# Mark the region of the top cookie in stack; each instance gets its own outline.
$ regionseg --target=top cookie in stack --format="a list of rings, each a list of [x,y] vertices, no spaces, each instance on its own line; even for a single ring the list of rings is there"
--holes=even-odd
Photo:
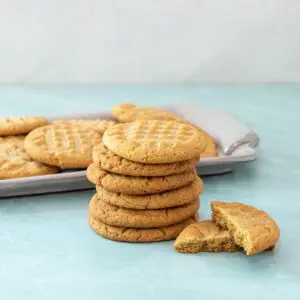
[[[195,221],[195,214],[199,207],[199,196],[203,189],[202,181],[195,173],[195,164],[206,145],[206,139],[192,126],[174,121],[158,120],[140,120],[131,123],[119,124],[112,127],[104,133],[102,144],[94,148],[93,157],[94,163],[88,167],[87,175],[90,181],[97,185],[97,193],[90,202],[89,209],[89,222],[93,229],[104,237],[114,240],[133,242],[149,242],[176,238],[180,231],[189,224]]]

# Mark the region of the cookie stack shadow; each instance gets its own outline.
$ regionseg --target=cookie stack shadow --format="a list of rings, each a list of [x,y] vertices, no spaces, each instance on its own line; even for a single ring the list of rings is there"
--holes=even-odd
[[[195,168],[196,159],[192,159],[175,163],[145,164],[128,160],[112,152],[102,144],[94,148],[93,161],[87,171],[87,177],[96,187],[97,192],[90,202],[88,219],[91,227],[99,234],[106,238],[118,241],[133,242],[151,242],[175,239],[184,228],[197,220],[197,212],[200,205],[199,196],[203,189],[203,183],[196,173]]]

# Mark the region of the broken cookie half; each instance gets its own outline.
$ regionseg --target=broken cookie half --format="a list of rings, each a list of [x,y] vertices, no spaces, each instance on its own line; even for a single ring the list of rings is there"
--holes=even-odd
[[[240,250],[240,247],[235,244],[234,239],[229,233],[229,231],[220,228],[213,222],[209,220],[192,224],[185,228],[176,239],[174,246],[175,251],[185,253],[208,252],[232,252]]]

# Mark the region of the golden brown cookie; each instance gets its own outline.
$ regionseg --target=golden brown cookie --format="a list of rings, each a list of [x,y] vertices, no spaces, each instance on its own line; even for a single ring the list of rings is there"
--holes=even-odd
[[[207,144],[203,152],[201,152],[200,157],[200,159],[204,157],[216,157],[217,155],[217,147],[216,143],[212,137],[208,135],[207,136]]]
[[[154,177],[137,177],[121,175],[107,172],[105,170],[101,169],[94,164],[91,164],[87,170],[87,177],[90,182],[96,185],[101,185],[107,190],[112,192],[119,193],[138,195],[152,194],[159,193],[178,188],[182,187],[194,181],[196,175],[195,171],[194,171],[166,176]]]
[[[275,221],[266,213],[251,206],[242,203],[236,202],[229,203],[225,202],[213,201],[211,204],[213,221],[219,226],[225,229],[228,229],[231,235],[233,236],[235,243],[245,250],[247,255],[252,255],[273,247],[277,242],[279,240],[280,232],[279,228]]]
[[[145,164],[131,161],[121,157],[121,156],[115,154],[106,147],[101,143],[94,147],[93,154],[93,162],[103,169],[115,173],[124,175],[137,176],[163,176],[191,171],[194,169],[197,159],[192,159],[184,161],[174,163],[158,164]]]
[[[92,153],[94,145],[100,143],[102,138],[101,135],[92,130],[86,130],[80,126],[60,124],[54,124],[38,128],[29,133],[25,139],[25,148],[27,153],[34,159],[43,163],[64,168],[85,168],[92,163]]]
[[[217,226],[211,221],[202,221],[197,223],[192,224],[185,228],[176,239],[174,246],[175,251],[185,253],[208,252],[231,252],[241,250],[235,243],[233,238],[227,230],[221,229]]]
[[[193,217],[191,217],[179,223],[172,225],[163,227],[155,228],[135,228],[119,227],[115,226],[107,225],[96,219],[89,213],[88,220],[90,225],[95,232],[104,237],[111,240],[125,242],[139,243],[150,242],[154,242],[170,240],[175,239],[182,230],[182,229],[196,221]]]
[[[132,122],[138,120],[175,120],[179,121],[183,119],[170,112],[164,111],[157,108],[138,106],[132,103],[125,103],[117,106],[112,109],[112,115],[120,122]]]
[[[8,136],[6,137],[0,138],[0,179],[6,179],[27,177],[44,175],[57,173],[59,170],[58,168],[47,166],[39,162],[32,160],[26,152],[24,148],[24,136]]]
[[[205,148],[207,143],[205,135],[201,135],[199,130],[192,126],[183,123],[179,123],[172,121],[165,121],[146,120],[142,121],[136,121],[131,123],[119,124],[108,129],[103,136],[103,142],[106,147],[118,155],[126,159],[142,163],[158,164],[163,163],[172,163],[192,159],[198,157]]]
[[[131,209],[143,210],[148,209],[158,209],[174,207],[186,204],[192,202],[199,197],[203,190],[203,182],[197,175],[193,182],[181,188],[157,194],[145,195],[129,195],[120,193],[116,193],[110,192],[100,186],[96,186],[98,198],[99,198],[108,203],[116,206]]]
[[[48,122],[45,118],[37,116],[25,116],[23,117],[22,117],[0,118],[0,136],[4,136],[17,135],[25,134],[38,127],[48,124]]]
[[[109,128],[116,124],[116,122],[112,120],[98,119],[89,120],[81,119],[72,119],[68,120],[56,120],[51,123],[56,124],[67,124],[81,126],[86,129],[89,130],[94,130],[99,133],[102,134]]]
[[[156,227],[167,226],[178,223],[192,216],[196,213],[200,206],[200,201],[197,199],[192,202],[178,207],[165,209],[149,210],[136,210],[121,208],[109,204],[100,199],[95,195],[90,202],[89,206],[89,210],[90,214],[100,221],[108,225],[125,227],[138,228],[151,228]]]

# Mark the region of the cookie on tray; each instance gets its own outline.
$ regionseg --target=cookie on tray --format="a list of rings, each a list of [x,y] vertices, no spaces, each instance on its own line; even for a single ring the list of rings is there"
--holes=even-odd
[[[83,119],[70,119],[68,120],[56,120],[51,123],[55,124],[74,125],[80,126],[88,130],[94,130],[99,133],[102,134],[109,128],[116,124],[116,122],[112,120],[98,119],[89,120]]]
[[[24,142],[25,136],[9,136],[0,138],[0,179],[7,179],[27,177],[44,175],[58,173],[59,169],[55,167],[51,167],[43,164],[30,158],[30,157],[26,152],[24,148]]]
[[[44,117],[36,116],[25,116],[21,117],[0,118],[0,136],[22,135],[27,133],[36,128],[48,124],[48,122]]]
[[[164,111],[157,108],[138,106],[132,103],[125,103],[114,107],[112,111],[113,116],[120,122],[132,122],[138,120],[182,120],[180,117],[170,112]]]
[[[92,153],[94,145],[99,144],[102,139],[102,135],[92,130],[87,130],[79,126],[67,124],[53,124],[41,127],[34,130],[27,135],[24,143],[26,151],[33,159],[49,165],[56,166],[66,169],[69,168],[85,168],[92,163]]]

